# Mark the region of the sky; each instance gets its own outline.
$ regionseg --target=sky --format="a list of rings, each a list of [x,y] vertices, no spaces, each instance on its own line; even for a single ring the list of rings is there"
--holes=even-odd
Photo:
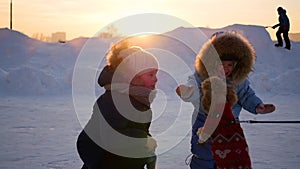
[[[73,169],[83,166],[76,148],[76,140],[83,127],[90,118],[95,97],[103,93],[105,89],[97,86],[97,76],[105,64],[104,58],[110,43],[117,39],[92,39],[87,43],[81,40],[63,44],[56,43],[52,44],[33,40],[13,31],[1,29],[0,34],[0,98],[0,169]],[[188,77],[194,70],[195,51],[199,51],[204,42],[200,37],[194,35],[200,30],[184,28],[172,32],[162,43],[153,44],[149,46],[160,61],[160,70],[158,74],[157,95],[152,104],[153,118],[150,131],[158,143],[157,154],[157,169],[189,169],[185,162],[190,153],[190,139],[191,119],[193,108],[191,104],[183,102],[176,94],[174,89],[182,82],[186,82]],[[300,76],[300,42],[294,42],[291,51],[281,48],[275,48],[263,29],[253,26],[232,26],[248,38],[256,51],[257,56],[254,70],[249,76],[251,86],[259,97],[266,103],[276,104],[276,109],[274,113],[256,116],[243,110],[241,114],[241,120],[284,120],[300,120],[299,106],[300,100],[300,90],[299,86]],[[254,169],[295,169],[299,167],[300,153],[300,124],[247,124],[243,123],[242,127],[246,136],[252,163]],[[102,62],[103,66],[99,66]]]
[[[254,0],[250,1],[246,0],[150,0],[127,0],[125,1],[115,0],[30,0],[13,0],[13,29],[31,36],[35,33],[42,33],[47,36],[55,32],[67,32],[67,41],[81,36],[88,37],[94,36],[97,32],[112,23],[125,17],[145,13],[160,13],[176,17],[185,21],[196,27],[222,28],[229,25],[236,24],[271,26],[278,23],[277,7],[281,6],[286,9],[291,23],[291,33],[300,33],[300,0]],[[0,0],[0,28],[9,27],[9,8],[10,0]],[[267,28],[272,37],[276,32],[270,28]],[[121,30],[119,33],[124,34]]]

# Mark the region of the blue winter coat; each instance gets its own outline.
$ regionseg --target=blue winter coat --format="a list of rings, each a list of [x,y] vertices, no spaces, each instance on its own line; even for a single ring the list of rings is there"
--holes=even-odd
[[[193,75],[189,76],[188,81],[186,85],[196,87],[193,93],[190,97],[186,98],[182,98],[184,101],[192,103],[194,107],[193,118],[193,122],[191,144],[191,152],[199,158],[207,162],[211,161],[213,167],[213,157],[211,151],[209,141],[204,145],[200,146],[197,144],[199,138],[196,133],[197,133],[198,128],[203,127],[204,123],[205,123],[206,117],[204,110],[201,105],[201,100],[202,94],[200,91],[201,84],[204,79],[202,78],[195,72]],[[240,84],[236,88],[236,92],[238,96],[238,103],[233,106],[232,110],[235,117],[237,119],[239,118],[240,112],[243,108],[251,113],[256,114],[255,108],[259,104],[263,103],[261,99],[256,96],[254,90],[250,86],[250,82],[246,79]]]

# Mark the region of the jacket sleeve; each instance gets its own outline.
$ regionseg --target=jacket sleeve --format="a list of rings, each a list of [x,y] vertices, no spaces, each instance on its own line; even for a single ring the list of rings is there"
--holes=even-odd
[[[263,103],[261,99],[258,97],[256,95],[254,91],[250,86],[250,82],[246,79],[242,84],[238,86],[238,93],[237,91],[238,97],[238,104],[239,104],[246,110],[254,114],[258,114],[256,112],[256,106]]]
[[[274,29],[278,27],[279,26],[281,25],[279,23],[271,27]]]

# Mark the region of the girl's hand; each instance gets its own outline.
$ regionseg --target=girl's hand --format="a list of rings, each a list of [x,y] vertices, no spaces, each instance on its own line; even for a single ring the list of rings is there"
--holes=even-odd
[[[180,85],[176,88],[176,91],[177,95],[181,97],[182,98],[187,98],[191,97],[191,96],[194,91],[194,88],[196,87],[192,86]]]
[[[206,142],[206,140],[204,140],[201,138],[201,134],[203,130],[203,127],[199,127],[201,128],[198,128],[198,130],[196,134],[198,135],[199,139],[197,144],[203,146]]]
[[[204,127],[199,127],[201,128],[198,128],[198,130],[196,134],[197,134],[199,137],[202,132],[203,128]]]
[[[276,107],[272,104],[259,104],[256,108],[256,112],[259,114],[265,114],[270,113],[274,111],[275,111]]]

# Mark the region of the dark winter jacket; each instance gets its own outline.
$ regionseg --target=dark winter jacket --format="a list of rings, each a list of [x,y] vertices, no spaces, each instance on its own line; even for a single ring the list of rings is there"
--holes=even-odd
[[[139,157],[139,154],[146,154],[146,153],[154,155],[154,152],[147,152],[146,143],[145,139],[135,142],[130,143],[130,138],[146,138],[150,135],[149,130],[152,114],[150,107],[150,103],[144,101],[142,102],[134,95],[117,91],[112,91],[110,87],[114,71],[111,67],[106,66],[101,73],[98,80],[99,85],[106,88],[105,93],[98,98],[93,108],[93,113],[91,118],[88,122],[79,138],[78,137],[77,145],[79,153],[86,166],[90,166],[90,164],[94,167],[99,169],[124,169],[128,168],[133,169],[143,169],[149,158],[143,157],[143,158],[128,158],[135,155]],[[131,113],[140,113],[135,116],[142,116],[143,122],[136,122],[125,116]],[[126,100],[130,102],[130,106],[126,105]],[[92,150],[94,146],[95,152]]]
[[[290,27],[290,24],[288,16],[286,14],[286,10],[283,10],[279,11],[279,16],[278,21],[279,19],[279,23],[273,26],[274,29],[279,26],[279,30],[280,29],[283,31],[289,31]]]

